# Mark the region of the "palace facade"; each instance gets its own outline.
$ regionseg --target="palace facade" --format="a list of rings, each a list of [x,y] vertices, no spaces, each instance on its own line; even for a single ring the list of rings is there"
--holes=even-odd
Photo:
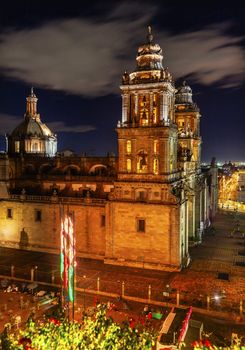
[[[75,156],[71,153],[57,154],[57,136],[42,122],[37,110],[37,98],[32,89],[27,99],[27,105],[24,120],[11,134],[6,136],[7,144],[6,153],[0,155],[0,245],[24,249],[59,253],[60,239],[61,212],[73,213],[76,239],[76,251],[78,256],[94,259],[100,259],[109,264],[141,267],[151,269],[178,271],[190,263],[189,245],[202,240],[202,235],[217,207],[217,168],[214,162],[208,171],[202,172],[200,162],[201,157],[200,110],[192,98],[192,89],[185,82],[176,90],[171,73],[162,64],[163,57],[161,47],[155,43],[149,26],[146,43],[137,48],[136,68],[132,73],[124,72],[120,86],[122,98],[122,116],[116,127],[118,139],[118,158],[109,153],[106,157]]]

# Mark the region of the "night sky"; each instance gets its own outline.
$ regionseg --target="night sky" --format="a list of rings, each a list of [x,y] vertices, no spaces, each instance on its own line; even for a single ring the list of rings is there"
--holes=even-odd
[[[174,75],[176,88],[184,78],[193,89],[193,98],[201,109],[202,161],[210,161],[213,155],[220,161],[245,161],[245,116],[243,104],[245,100],[245,54],[245,1],[192,1],[88,1],[85,6],[83,1],[31,1],[20,0],[1,2],[0,28],[0,150],[5,150],[5,141],[4,134],[13,130],[21,121],[25,112],[25,99],[32,85],[38,98],[38,109],[42,121],[58,134],[58,150],[71,149],[78,154],[85,152],[89,155],[106,155],[107,151],[117,153],[117,142],[115,128],[121,117],[121,99],[119,87],[124,70],[132,71],[136,67],[135,60],[138,46],[146,42],[146,29],[148,25],[152,26],[155,41],[162,47],[164,56],[163,64]]]

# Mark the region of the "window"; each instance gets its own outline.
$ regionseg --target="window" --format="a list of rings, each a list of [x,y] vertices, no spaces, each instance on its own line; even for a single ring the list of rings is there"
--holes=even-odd
[[[158,174],[158,159],[154,159],[153,164],[153,172],[154,174]]]
[[[105,227],[106,219],[105,215],[101,215],[101,227]]]
[[[15,141],[15,152],[18,153],[20,152],[20,141]]]
[[[12,219],[13,217],[13,213],[12,208],[7,208],[7,217],[8,219]]]
[[[140,96],[140,125],[144,125],[142,126],[148,125],[149,119],[149,96]]]
[[[143,219],[137,219],[137,232],[145,232],[145,220]]]
[[[42,214],[41,210],[35,210],[35,221],[39,221],[38,222],[42,221]]]
[[[37,142],[34,142],[32,145],[32,152],[38,152],[39,151],[39,147],[37,146],[39,146]]]
[[[157,123],[157,113],[158,115],[157,106],[157,96],[158,95],[154,94],[153,101],[153,122],[156,123]]]
[[[127,171],[130,172],[131,172],[131,159],[127,159]]]
[[[127,140],[126,149],[127,154],[131,154],[132,148],[132,144],[130,140]]]
[[[141,201],[145,201],[147,197],[147,195],[146,191],[141,191],[137,192],[137,199]]]
[[[159,144],[158,140],[154,140],[153,148],[154,154],[158,154],[159,152]]]

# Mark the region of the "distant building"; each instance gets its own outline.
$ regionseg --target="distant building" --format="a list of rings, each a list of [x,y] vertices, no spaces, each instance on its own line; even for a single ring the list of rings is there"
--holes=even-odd
[[[4,246],[43,251],[59,252],[60,240],[60,226],[62,212],[74,213],[77,256],[100,259],[109,264],[143,267],[150,269],[177,271],[188,265],[190,260],[189,245],[202,240],[203,230],[210,224],[210,216],[215,214],[217,200],[215,190],[217,171],[216,165],[212,164],[210,169],[202,172],[200,164],[201,145],[200,126],[200,111],[192,99],[192,90],[185,81],[176,91],[171,73],[162,64],[163,56],[161,47],[153,41],[153,36],[149,27],[147,42],[139,47],[136,59],[136,69],[132,72],[123,74],[121,87],[122,101],[122,117],[117,126],[118,144],[118,159],[112,154],[102,157],[77,156],[71,153],[56,154],[56,136],[41,121],[36,109],[37,98],[32,90],[27,99],[27,109],[24,122],[7,137],[8,142],[6,155],[0,155],[0,244]]]
[[[238,162],[234,163],[228,162],[230,163],[224,163],[221,169],[219,169],[219,173],[218,177],[219,181],[219,194],[218,199],[220,208],[224,209],[233,210],[245,211],[245,168],[243,164],[238,164]]]

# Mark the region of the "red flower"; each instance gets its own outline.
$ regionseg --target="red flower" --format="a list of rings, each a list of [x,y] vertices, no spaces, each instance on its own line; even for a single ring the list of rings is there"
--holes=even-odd
[[[135,321],[132,317],[129,321],[129,324],[130,328],[134,329],[135,327]]]
[[[195,347],[199,346],[199,342],[198,341],[194,341],[191,345],[194,347]]]
[[[212,345],[209,340],[205,339],[203,342],[203,346],[204,345],[207,347],[211,347]]]
[[[60,325],[60,321],[54,318],[50,318],[49,321],[49,322],[59,326]]]
[[[152,313],[150,311],[147,316],[148,319],[152,319]]]

